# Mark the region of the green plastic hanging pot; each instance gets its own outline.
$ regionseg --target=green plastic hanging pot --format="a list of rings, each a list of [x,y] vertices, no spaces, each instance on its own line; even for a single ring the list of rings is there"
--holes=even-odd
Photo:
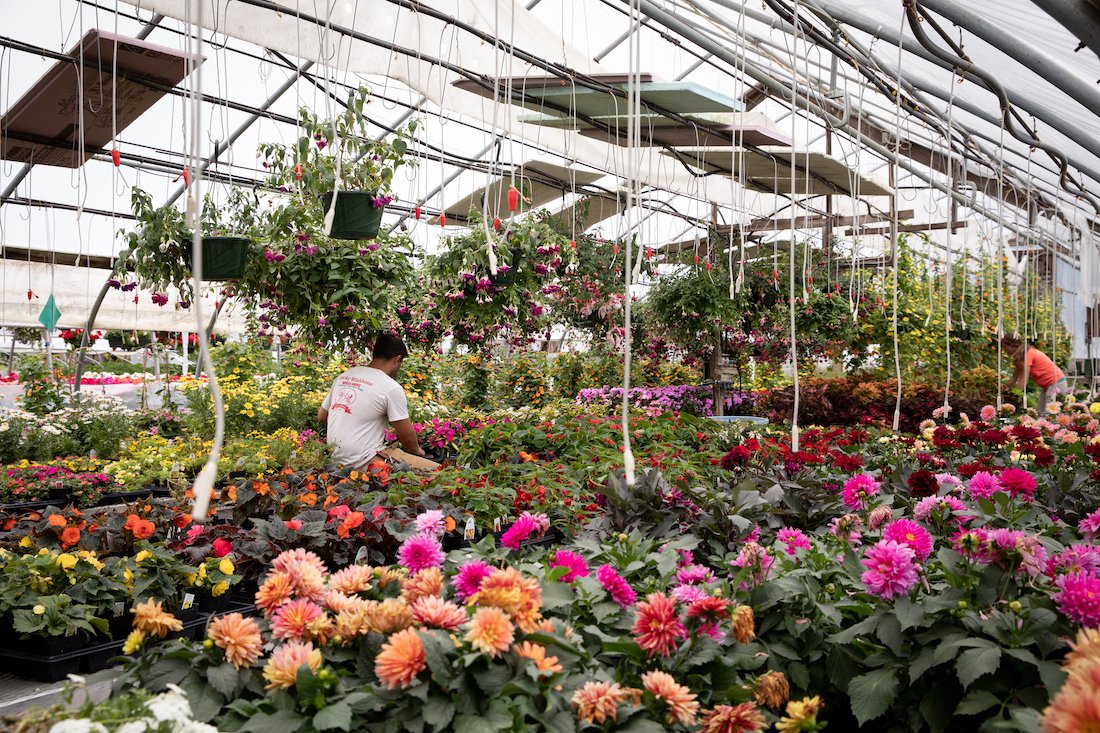
[[[203,269],[203,279],[210,281],[226,281],[240,279],[243,275],[251,247],[251,240],[245,237],[229,235],[225,236],[206,236],[202,237]],[[183,250],[185,262],[191,266],[191,248],[185,246]]]
[[[331,230],[328,234],[332,238],[353,240],[374,239],[378,234],[385,207],[376,207],[372,201],[377,197],[376,193],[364,191],[338,190]],[[327,193],[322,198],[323,209],[326,215],[332,202],[333,193]]]

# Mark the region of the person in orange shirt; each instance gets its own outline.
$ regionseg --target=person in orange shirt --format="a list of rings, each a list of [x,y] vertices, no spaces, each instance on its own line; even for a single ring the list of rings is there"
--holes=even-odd
[[[1010,389],[1025,390],[1030,377],[1040,389],[1040,394],[1036,409],[1038,414],[1042,416],[1047,414],[1047,407],[1050,400],[1059,394],[1070,391],[1063,371],[1044,353],[1032,345],[1025,345],[1018,336],[1004,336],[1001,341],[1003,349],[1012,356],[1014,367],[1013,375],[1008,384]]]

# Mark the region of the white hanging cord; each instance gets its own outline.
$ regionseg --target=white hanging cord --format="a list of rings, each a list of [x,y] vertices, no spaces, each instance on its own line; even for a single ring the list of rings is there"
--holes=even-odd
[[[200,352],[207,375],[214,407],[215,429],[211,451],[203,468],[194,482],[192,516],[195,522],[205,522],[211,496],[218,473],[218,464],[224,440],[224,406],[209,346],[209,341],[203,316],[202,285],[202,265],[201,196],[202,187],[201,140],[202,53],[203,45],[202,23],[204,2],[197,2],[197,18],[191,23],[192,1],[187,0],[186,12],[188,31],[187,39],[188,63],[192,68],[190,89],[191,115],[190,142],[186,165],[193,173],[187,196],[187,206],[193,227],[192,242],[192,280],[194,312]]]
[[[795,238],[796,216],[796,163],[797,155],[796,148],[792,147],[791,158],[791,228],[789,274],[789,290],[790,350],[793,378],[793,399],[791,437],[791,450],[795,452],[799,451],[799,429],[800,383],[798,369],[795,293],[795,259],[796,249]],[[797,112],[798,102],[795,90],[797,82],[797,65],[792,63],[792,93],[791,98],[792,146],[796,137],[798,117]],[[794,0],[793,9],[793,46],[792,55],[797,53],[799,33],[798,29],[800,1]]]
[[[953,213],[951,203],[952,198],[948,198],[948,225],[946,229],[945,247],[946,259],[945,266],[946,272],[945,295],[945,345],[946,367],[943,408],[945,420],[949,414],[952,367],[951,335],[952,331],[951,313],[952,309],[953,263],[952,259],[953,251]],[[954,69],[951,73],[951,91],[948,103],[946,138],[944,150],[946,166],[950,172],[948,178],[954,180],[955,161],[952,149],[954,103],[957,86]],[[954,192],[953,180],[949,180],[949,185]]]
[[[627,116],[628,122],[628,148],[630,152],[630,164],[628,170],[627,205],[631,219],[638,224],[638,190],[639,158],[638,153],[641,130],[640,118],[641,16],[639,0],[629,0],[630,11],[628,19],[629,39],[628,51],[630,56],[628,80]],[[627,486],[635,484],[635,463],[631,445],[629,415],[629,401],[632,341],[632,323],[631,260],[634,226],[630,226],[627,231],[624,243],[626,249],[624,263],[624,322],[625,332],[623,342],[624,356],[623,360],[624,370],[621,411],[624,457],[624,476]],[[639,19],[636,33],[635,29],[635,18]]]
[[[891,219],[892,279],[892,312],[891,323],[896,385],[896,398],[892,426],[896,433],[899,429],[903,389],[899,350],[898,301],[899,296],[898,275],[898,263],[900,246],[897,207],[897,195],[898,177],[895,172],[892,182],[894,202]],[[904,48],[899,43],[898,54],[898,71],[895,92],[895,120],[894,153],[895,159],[900,156],[901,97],[902,71]],[[902,23],[903,27],[906,21],[903,13]]]

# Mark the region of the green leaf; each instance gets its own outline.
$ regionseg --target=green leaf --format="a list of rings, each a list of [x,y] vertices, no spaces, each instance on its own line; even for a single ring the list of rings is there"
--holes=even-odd
[[[891,614],[885,614],[881,618],[876,631],[877,635],[888,648],[897,655],[901,655],[903,643],[900,624],[898,618]]]
[[[570,605],[575,602],[575,596],[570,586],[563,583],[551,582],[542,585],[542,604],[543,610],[552,610]]]
[[[351,728],[352,710],[344,700],[324,706],[313,718],[313,725],[318,731],[333,730],[347,731]]]
[[[930,668],[935,665],[935,650],[931,647],[924,647],[912,661],[909,668],[909,677],[910,683],[914,683],[918,679]]]
[[[920,625],[924,617],[924,610],[922,606],[918,604],[914,604],[906,595],[897,599],[894,610],[902,631]]]
[[[454,720],[454,733],[485,733],[486,729],[485,721],[480,716],[464,715],[459,715]]]
[[[685,670],[690,670],[708,663],[718,657],[721,652],[721,648],[719,644],[708,636],[702,636],[697,637],[695,645],[683,660],[682,667]]]
[[[869,634],[873,632],[879,623],[879,616],[872,616],[828,637],[828,641],[837,644],[849,644],[858,636]]]
[[[239,733],[295,733],[305,720],[303,716],[292,710],[279,710],[273,713],[259,713],[253,717],[240,729]]]
[[[218,666],[209,668],[206,672],[206,678],[210,685],[218,692],[227,698],[232,698],[235,692],[238,680],[238,671],[230,664],[226,662]]]
[[[986,690],[977,689],[971,691],[959,704],[956,708],[955,715],[959,716],[966,715],[975,715],[983,712],[996,705],[1000,705],[1001,701],[997,696]]]
[[[999,665],[1001,657],[1001,651],[1000,647],[969,649],[961,654],[956,663],[959,680],[965,690],[968,686],[984,674],[995,672]]]
[[[494,665],[483,671],[473,673],[474,678],[481,690],[490,698],[492,698],[499,694],[500,690],[512,677],[512,670],[506,666]]]
[[[642,717],[636,717],[629,724],[620,729],[624,733],[666,733],[667,729],[666,727],[652,720]]]
[[[893,669],[881,669],[853,678],[848,686],[848,692],[853,712],[861,726],[885,713],[896,697],[898,686],[898,679]]]
[[[200,722],[207,722],[215,718],[220,712],[225,703],[225,698],[209,685],[206,680],[197,674],[191,674],[179,685],[186,693],[194,719]]]
[[[436,730],[443,730],[449,725],[454,717],[455,711],[455,705],[449,700],[444,699],[432,698],[422,708],[421,713],[426,723],[432,726]]]

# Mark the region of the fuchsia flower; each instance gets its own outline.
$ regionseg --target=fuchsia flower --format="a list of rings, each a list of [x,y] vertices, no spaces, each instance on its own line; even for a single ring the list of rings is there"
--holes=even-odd
[[[842,493],[842,499],[845,505],[852,511],[858,511],[866,508],[868,499],[878,494],[880,485],[870,474],[862,473],[849,478],[845,484]]]
[[[528,515],[521,515],[501,537],[501,544],[506,547],[514,551],[518,550],[521,543],[538,530],[538,526],[533,518]]]
[[[614,567],[608,564],[604,564],[597,569],[596,577],[601,586],[610,596],[614,602],[625,608],[633,605],[636,600],[636,594],[629,584],[617,571]]]
[[[741,568],[749,571],[747,581],[741,583],[742,589],[746,590],[750,587],[755,587],[766,581],[774,561],[766,549],[755,542],[748,542],[742,548],[737,558],[731,562],[732,566]]]
[[[483,580],[494,570],[491,566],[480,560],[473,560],[462,565],[452,580],[458,600],[465,600],[477,593]]]
[[[1095,539],[1100,532],[1100,508],[1081,520],[1077,526],[1085,539]]]
[[[969,480],[967,487],[970,497],[974,499],[983,498],[988,498],[1001,489],[1001,484],[994,475],[984,471],[979,471]]]
[[[925,561],[930,555],[933,548],[933,541],[931,536],[925,528],[913,521],[906,519],[898,519],[887,525],[883,533],[883,539],[892,540],[909,547],[914,553],[918,561]]]
[[[562,582],[571,583],[579,577],[587,577],[589,574],[589,568],[583,557],[576,553],[566,550],[558,550],[549,562],[551,568],[561,567],[569,569],[567,573],[558,579]]]
[[[1057,605],[1060,612],[1068,618],[1084,627],[1092,628],[1100,626],[1100,578],[1086,573],[1076,573],[1058,576],[1054,581],[1059,590],[1051,596]]]
[[[703,584],[713,582],[715,578],[714,572],[709,568],[703,565],[697,564],[690,564],[682,567],[677,571],[677,582],[680,584]]]
[[[681,603],[688,604],[692,603],[704,598],[708,597],[707,591],[702,586],[687,584],[681,584],[674,587],[670,593],[670,597],[674,600]]]
[[[946,495],[944,496],[933,496],[927,497],[918,502],[914,509],[914,517],[921,521],[950,521],[965,525],[973,516],[957,514],[968,509],[966,504],[954,496]]]
[[[1047,563],[1045,572],[1052,577],[1063,574],[1085,573],[1091,575],[1100,577],[1100,547],[1089,544],[1076,544],[1068,547],[1050,558]]]
[[[811,545],[809,537],[805,533],[798,529],[790,528],[784,528],[777,533],[777,540],[783,543],[786,554],[791,556],[795,555],[798,549],[810,549]]]
[[[868,570],[862,574],[861,580],[870,593],[884,599],[889,599],[906,594],[915,586],[918,580],[918,566],[915,562],[915,553],[911,548],[892,540],[885,539],[867,549],[862,563]]]
[[[1007,468],[1000,475],[1000,487],[1008,492],[1014,499],[1022,495],[1023,501],[1029,503],[1033,501],[1037,485],[1035,478],[1027,471],[1017,468]]]
[[[414,574],[427,568],[440,566],[444,558],[441,545],[434,536],[427,534],[417,534],[407,539],[398,550],[397,559],[400,564],[406,567]]]

